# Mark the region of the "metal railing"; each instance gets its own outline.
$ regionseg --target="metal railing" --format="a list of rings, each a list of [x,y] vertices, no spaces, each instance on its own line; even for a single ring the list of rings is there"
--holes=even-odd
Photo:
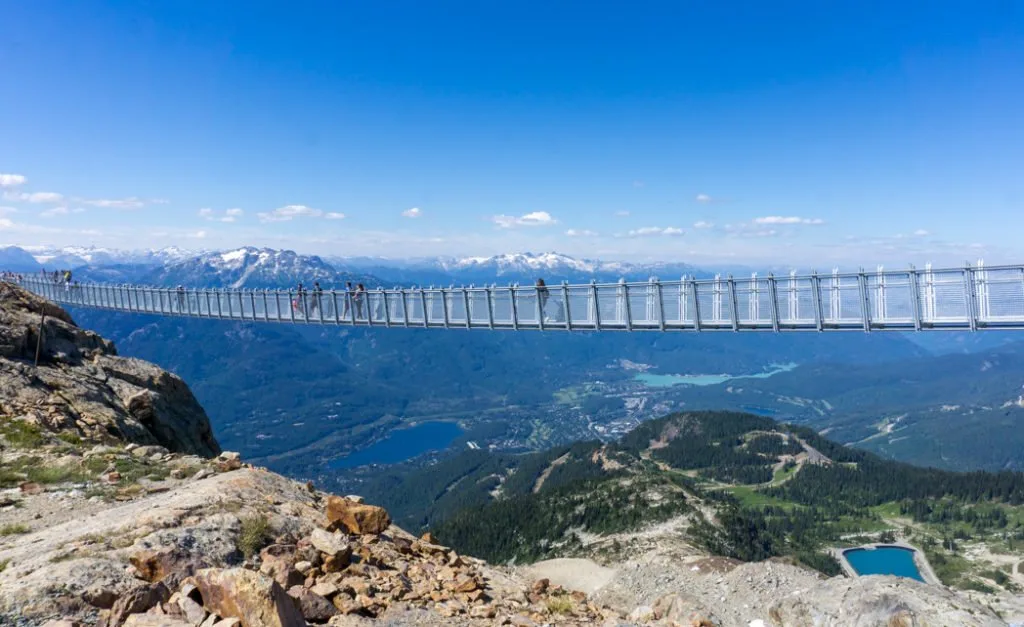
[[[980,264],[960,268],[842,273],[734,278],[730,276],[701,280],[684,277],[679,280],[551,285],[544,289],[533,286],[446,287],[378,289],[362,291],[319,291],[169,288],[91,283],[68,284],[35,274],[15,279],[28,290],[58,303],[136,313],[261,322],[368,326],[526,330],[713,331],[832,331],[1024,329],[1024,266],[986,267]]]

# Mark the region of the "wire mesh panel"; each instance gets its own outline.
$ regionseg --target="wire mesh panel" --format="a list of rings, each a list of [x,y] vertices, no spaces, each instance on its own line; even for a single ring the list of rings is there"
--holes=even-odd
[[[768,279],[749,278],[751,279],[735,279],[734,285],[736,309],[738,324],[742,327],[770,326],[772,321],[771,304],[771,294]]]
[[[661,325],[660,308],[657,293],[657,283],[649,282],[645,284],[630,284],[626,286],[628,302],[628,312],[630,316],[630,326],[638,328],[655,328]]]
[[[915,321],[915,304],[913,300],[914,295],[909,272],[885,272],[868,276],[868,291],[869,301],[874,307],[873,321],[877,323],[909,323]]]
[[[538,325],[539,317],[539,311],[538,307],[546,307],[550,298],[550,294],[538,294],[536,287],[516,287],[514,290],[517,321],[519,325],[524,325],[533,327]]]
[[[508,287],[501,287],[495,286],[491,288],[490,297],[494,319],[494,323],[499,326],[508,327],[514,325],[513,293],[513,289]]]
[[[468,317],[472,327],[485,327],[489,325],[489,306],[487,298],[488,294],[486,288],[470,288],[466,290],[465,298],[468,309]]]
[[[718,279],[710,282],[699,282],[691,285],[696,288],[696,298],[699,309],[700,322],[702,327],[716,328],[732,326],[732,315],[730,303],[728,286],[726,281]]]
[[[568,286],[563,290],[559,288],[560,296],[564,291],[568,313],[568,319],[573,327],[582,328],[594,327],[595,323],[595,308],[596,304],[591,286]]]
[[[863,325],[862,308],[862,301],[860,295],[860,285],[858,276],[841,275],[834,273],[830,276],[823,276],[818,278],[823,323],[827,324],[852,326],[857,325]]]
[[[602,328],[625,328],[627,324],[626,311],[626,305],[627,289],[625,284],[618,284],[614,285],[596,285],[597,295],[597,311]]]
[[[1006,268],[1004,269],[979,269],[975,271],[975,291],[978,302],[978,319],[985,322],[1003,322],[1024,319],[1024,268]]]
[[[780,324],[794,326],[810,327],[816,324],[815,308],[817,304],[814,294],[811,278],[790,276],[776,279],[776,301]]]

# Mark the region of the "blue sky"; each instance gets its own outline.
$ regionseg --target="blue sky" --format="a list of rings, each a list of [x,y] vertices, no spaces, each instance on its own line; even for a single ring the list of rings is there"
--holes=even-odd
[[[227,248],[248,243],[321,254],[398,256],[554,250],[587,257],[696,261],[855,264],[1024,260],[1019,244],[1024,212],[1024,7],[1014,2],[539,3],[453,2],[113,2],[35,0],[5,3],[0,24],[0,244],[88,244],[123,247]]]

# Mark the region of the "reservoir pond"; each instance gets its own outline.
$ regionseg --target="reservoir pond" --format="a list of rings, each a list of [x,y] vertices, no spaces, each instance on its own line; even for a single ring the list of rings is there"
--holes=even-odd
[[[342,458],[331,461],[330,467],[337,469],[351,468],[371,464],[393,464],[402,462],[427,452],[446,449],[463,433],[462,428],[454,422],[428,421],[406,428],[395,429],[384,438],[367,447]]]
[[[853,549],[845,551],[843,555],[853,568],[860,575],[891,575],[924,581],[914,561],[914,550],[895,546],[884,546],[872,549]]]

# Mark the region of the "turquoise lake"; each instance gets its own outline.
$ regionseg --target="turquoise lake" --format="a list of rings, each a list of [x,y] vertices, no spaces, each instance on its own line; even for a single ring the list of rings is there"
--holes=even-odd
[[[901,547],[888,546],[872,549],[853,549],[845,551],[843,555],[859,575],[892,575],[924,581],[914,561],[914,551]]]
[[[682,375],[676,374],[659,374],[643,373],[636,375],[635,379],[651,387],[667,387],[677,385],[708,386],[721,384],[732,380],[753,379],[765,379],[780,373],[791,371],[797,367],[796,362],[786,364],[770,364],[767,370],[761,373],[747,375],[709,374]]]
[[[445,449],[464,432],[458,424],[451,422],[431,421],[418,424],[411,427],[393,430],[387,437],[366,448],[331,462],[330,467],[337,469],[350,468],[370,464],[392,464],[402,462],[427,452]]]

